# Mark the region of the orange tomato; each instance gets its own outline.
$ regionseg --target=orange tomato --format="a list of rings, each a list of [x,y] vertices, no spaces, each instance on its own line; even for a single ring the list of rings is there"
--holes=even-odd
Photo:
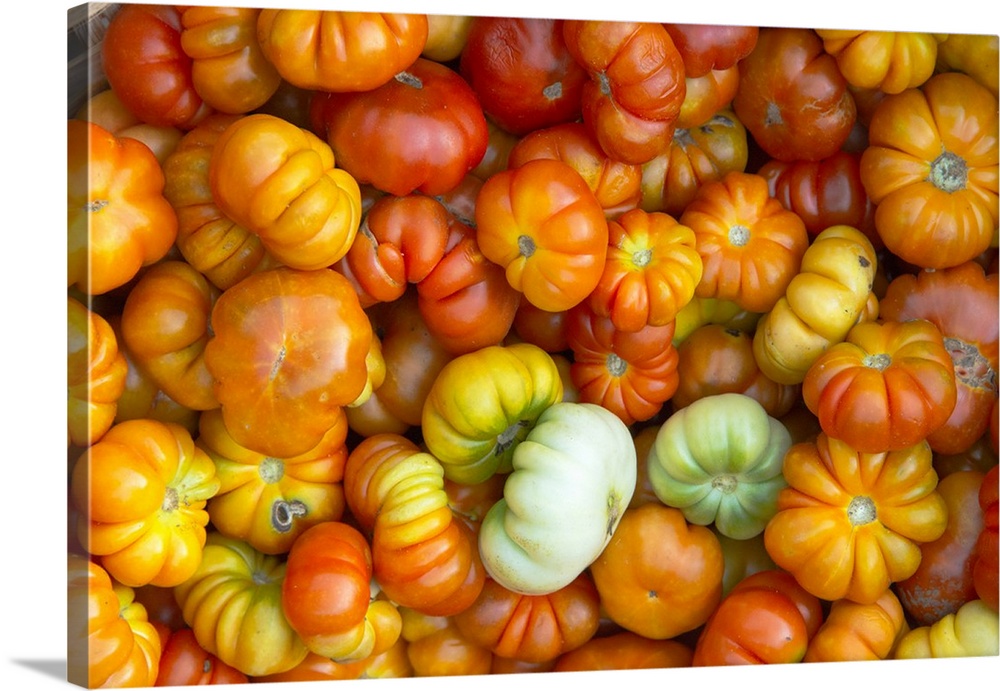
[[[68,217],[68,285],[91,295],[102,294],[124,285],[134,278],[141,268],[162,259],[176,241],[178,223],[176,213],[163,195],[164,175],[159,162],[147,146],[129,137],[117,137],[98,125],[70,118],[67,125],[68,147],[67,207]]]
[[[617,624],[648,639],[665,640],[693,630],[704,624],[720,602],[722,594],[723,554],[715,534],[707,527],[689,525],[679,510],[656,502],[650,502],[638,507],[627,509],[608,545],[590,568],[605,614]]]
[[[475,220],[479,247],[486,258],[504,267],[508,283],[536,306],[547,311],[561,311],[581,303],[597,285],[603,272],[607,252],[609,232],[603,209],[584,179],[568,164],[558,160],[535,159],[515,168],[496,173],[483,184],[476,201]]]
[[[773,307],[797,273],[809,243],[809,238],[802,220],[770,195],[767,181],[760,175],[733,171],[717,182],[709,182],[701,186],[680,217],[680,223],[691,228],[695,234],[696,248],[703,261],[703,273],[695,291],[698,296],[733,301],[750,312],[766,312]]]

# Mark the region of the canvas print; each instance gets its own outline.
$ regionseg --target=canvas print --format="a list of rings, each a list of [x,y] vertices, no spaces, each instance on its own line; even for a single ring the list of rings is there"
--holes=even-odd
[[[68,10],[67,177],[67,677],[79,687],[108,688],[456,677],[567,680],[566,673],[727,668],[746,664],[824,671],[819,664],[997,657],[1000,311],[998,300],[998,36],[992,34],[712,23],[595,18],[384,12],[344,8],[88,3]]]

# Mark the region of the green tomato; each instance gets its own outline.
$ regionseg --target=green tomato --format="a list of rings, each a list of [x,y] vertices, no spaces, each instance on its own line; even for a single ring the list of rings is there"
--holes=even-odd
[[[758,536],[776,511],[777,495],[787,484],[782,473],[784,455],[791,445],[791,435],[781,422],[771,417],[755,399],[739,393],[727,393],[702,398],[672,414],[660,427],[646,459],[649,480],[656,495],[664,504],[680,509],[689,523],[706,526],[712,524],[724,536],[740,540]]]
[[[482,522],[479,535],[479,546],[484,565],[491,577],[509,590],[528,595],[549,594],[569,584],[598,557],[613,535],[635,489],[637,469],[636,449],[626,424],[602,406],[586,403],[558,402],[546,409],[512,455],[513,469],[505,482],[503,497],[490,508]]]

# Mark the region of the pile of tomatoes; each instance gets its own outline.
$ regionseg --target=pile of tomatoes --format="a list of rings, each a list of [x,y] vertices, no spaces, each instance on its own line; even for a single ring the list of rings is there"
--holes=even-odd
[[[71,680],[92,688],[998,655],[998,88],[996,36],[609,21],[122,4],[106,28],[99,64],[107,80],[68,121],[68,465]]]

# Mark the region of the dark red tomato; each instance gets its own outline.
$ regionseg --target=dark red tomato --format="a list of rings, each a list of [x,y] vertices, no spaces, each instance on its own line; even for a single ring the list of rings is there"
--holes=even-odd
[[[759,31],[758,27],[691,24],[668,24],[664,24],[684,62],[686,77],[695,78],[703,76],[714,70],[725,70],[735,65],[752,51],[756,44]]]
[[[761,28],[754,50],[739,62],[740,80],[732,105],[737,116],[763,151],[770,157],[786,161],[823,159],[840,150],[852,131],[857,117],[856,105],[834,57],[824,51],[822,40],[812,29],[796,28]]]
[[[940,480],[936,489],[944,498],[948,508],[948,519],[945,533],[936,540],[920,545],[921,559],[916,572],[911,576],[895,584],[896,593],[906,613],[918,626],[930,626],[948,614],[954,614],[964,603],[977,598],[973,577],[976,542],[984,527],[983,512],[979,504],[979,495],[985,473],[973,469],[952,473]]]
[[[125,107],[140,120],[151,125],[191,129],[212,111],[195,90],[192,77],[192,60],[181,47],[181,12],[172,5],[123,4],[109,24],[101,46],[102,66],[111,88]]]
[[[416,191],[432,196],[449,192],[480,162],[486,151],[489,136],[485,116],[475,93],[459,73],[442,64],[419,57],[410,67],[379,87],[370,91],[334,93],[316,92],[310,112],[311,129],[329,143],[334,152],[337,164],[359,182],[396,196],[404,196]]]
[[[508,132],[519,135],[541,128],[577,119],[580,115],[582,87],[589,79],[586,71],[570,55],[563,40],[560,20],[533,18],[477,17],[473,20],[460,60],[460,71],[477,95],[484,111],[495,123]]]
[[[863,231],[878,249],[883,245],[874,226],[874,206],[868,197],[860,177],[860,155],[839,151],[819,161],[783,161],[772,159],[763,165],[757,172],[767,180],[771,195],[777,198],[784,207],[798,214],[805,224],[808,232],[814,236],[830,226],[842,224],[851,226]]]

